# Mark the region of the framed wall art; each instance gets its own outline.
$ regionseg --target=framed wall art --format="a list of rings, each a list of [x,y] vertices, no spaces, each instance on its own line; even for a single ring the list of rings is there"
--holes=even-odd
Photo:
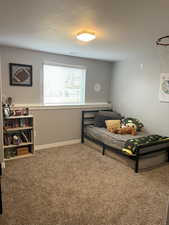
[[[160,84],[159,97],[161,102],[169,102],[169,73],[161,73],[160,76]]]
[[[9,63],[10,80],[10,85],[15,86],[32,86],[32,65],[19,64]]]

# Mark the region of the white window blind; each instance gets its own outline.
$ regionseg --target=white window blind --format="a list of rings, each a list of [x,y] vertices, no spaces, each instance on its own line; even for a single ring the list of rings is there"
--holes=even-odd
[[[86,70],[82,68],[70,67],[69,66],[51,65],[44,64],[43,69],[44,73],[43,88],[43,92],[44,104],[47,105],[76,105],[85,103],[85,84]]]

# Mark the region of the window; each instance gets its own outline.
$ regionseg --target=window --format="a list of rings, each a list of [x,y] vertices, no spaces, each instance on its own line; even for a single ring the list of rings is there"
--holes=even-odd
[[[82,68],[71,67],[67,66],[51,65],[44,64],[44,88],[43,92],[44,96],[43,95],[45,105],[60,105],[79,104],[83,104],[85,101],[85,82],[86,70]]]

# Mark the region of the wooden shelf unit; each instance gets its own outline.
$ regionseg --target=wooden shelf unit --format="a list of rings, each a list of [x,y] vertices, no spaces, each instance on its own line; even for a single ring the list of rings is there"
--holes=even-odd
[[[23,116],[16,116],[4,117],[3,121],[4,127],[3,136],[4,134],[4,142],[3,146],[4,152],[4,160],[7,161],[15,159],[24,158],[30,156],[32,156],[34,153],[34,119],[32,115],[26,115],[28,116],[21,115]],[[13,144],[12,142],[12,138],[15,134],[16,135],[20,137],[21,141],[19,144]],[[27,147],[28,153],[26,154],[21,155],[18,153],[20,148],[21,151],[21,147],[23,151],[24,146],[26,150]],[[9,143],[4,143],[9,141],[7,140],[10,140]]]

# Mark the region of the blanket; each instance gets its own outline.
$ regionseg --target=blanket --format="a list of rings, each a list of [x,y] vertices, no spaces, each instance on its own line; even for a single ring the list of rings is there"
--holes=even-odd
[[[123,150],[125,152],[131,155],[132,155],[136,154],[136,150],[141,146],[147,144],[153,144],[169,139],[168,137],[157,135],[148,135],[148,136],[136,138],[127,140],[125,143]]]

